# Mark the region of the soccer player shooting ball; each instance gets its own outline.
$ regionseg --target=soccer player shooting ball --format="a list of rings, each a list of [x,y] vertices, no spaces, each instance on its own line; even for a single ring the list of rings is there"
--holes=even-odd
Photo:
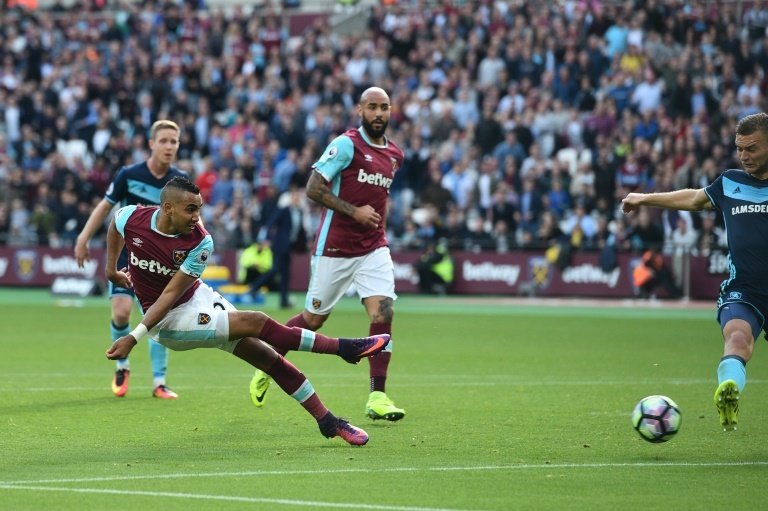
[[[213,252],[213,239],[199,222],[202,200],[198,187],[186,178],[178,177],[168,182],[162,190],[159,207],[126,206],[117,212],[108,229],[106,277],[113,283],[134,288],[144,314],[143,320],[131,333],[117,339],[106,353],[107,358],[114,360],[126,357],[139,340],[148,333],[160,343],[173,350],[180,351],[199,348],[217,348],[231,353],[266,373],[315,418],[322,434],[329,439],[338,436],[353,445],[364,445],[369,439],[365,431],[334,415],[321,401],[310,382],[298,369],[272,348],[334,354],[352,364],[378,353],[389,343],[389,335],[383,334],[360,338],[332,338],[301,328],[282,325],[260,311],[240,311],[199,278]],[[116,261],[124,244],[129,252],[129,267],[117,270]]]

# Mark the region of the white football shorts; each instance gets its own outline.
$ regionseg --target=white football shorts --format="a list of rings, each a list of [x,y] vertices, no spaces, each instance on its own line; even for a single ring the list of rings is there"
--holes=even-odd
[[[352,284],[361,300],[373,296],[383,296],[396,299],[393,261],[388,247],[381,247],[368,254],[359,257],[343,258],[320,256],[311,256],[311,275],[305,302],[305,309],[313,314],[328,315],[339,300]]]
[[[217,348],[232,353],[239,340],[229,341],[228,311],[236,311],[235,307],[221,295],[202,281],[191,299],[187,302],[171,310],[149,333],[151,337],[161,344],[172,350],[181,351],[199,348]]]

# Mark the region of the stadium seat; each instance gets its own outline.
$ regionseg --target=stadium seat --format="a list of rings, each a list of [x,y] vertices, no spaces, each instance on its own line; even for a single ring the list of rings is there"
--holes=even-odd
[[[250,286],[231,282],[231,273],[228,267],[219,265],[213,265],[206,267],[201,277],[204,281],[225,298],[233,304],[257,304],[264,303],[264,296],[259,294],[255,296],[251,293]]]
[[[264,303],[264,299],[263,295],[252,296],[250,286],[243,284],[227,284],[219,287],[218,292],[230,302],[234,304],[243,304]]]
[[[228,267],[219,265],[211,265],[206,267],[201,277],[203,280],[215,290],[220,291],[220,287],[225,285],[230,284],[231,273]]]

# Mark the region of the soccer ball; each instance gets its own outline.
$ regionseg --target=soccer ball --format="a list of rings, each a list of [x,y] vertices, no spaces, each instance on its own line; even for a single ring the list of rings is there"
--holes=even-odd
[[[679,431],[682,419],[680,410],[676,403],[668,397],[659,395],[653,395],[641,399],[634,408],[632,415],[632,424],[634,428],[643,439],[652,443],[660,443],[668,441]]]

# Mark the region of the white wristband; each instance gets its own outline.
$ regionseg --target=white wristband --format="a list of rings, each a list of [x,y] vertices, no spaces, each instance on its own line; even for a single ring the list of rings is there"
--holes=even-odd
[[[147,335],[148,330],[144,324],[140,322],[130,333],[138,342],[146,333]]]

